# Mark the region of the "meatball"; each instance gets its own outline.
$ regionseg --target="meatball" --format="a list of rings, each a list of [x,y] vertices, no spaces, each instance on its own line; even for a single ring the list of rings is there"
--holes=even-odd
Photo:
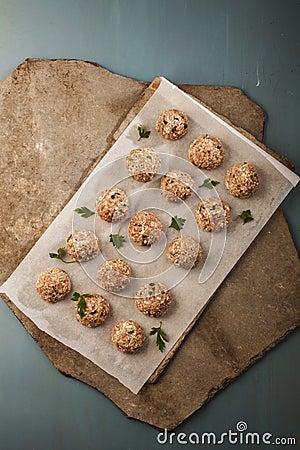
[[[68,275],[64,270],[57,268],[49,268],[39,275],[36,284],[36,289],[39,295],[43,300],[47,302],[54,303],[60,300],[66,296],[70,292],[71,288],[71,281]]]
[[[99,194],[96,200],[96,207],[97,213],[102,220],[109,222],[113,222],[118,221],[124,218],[128,213],[128,200],[127,196],[123,190],[117,188],[113,188]]]
[[[81,324],[86,326],[92,328],[96,327],[102,324],[106,319],[108,315],[110,307],[108,302],[105,298],[98,294],[83,294],[75,303],[75,314],[76,318]]]
[[[166,139],[171,140],[176,140],[181,138],[187,133],[188,125],[188,119],[187,115],[183,112],[175,109],[170,109],[172,110],[167,110],[161,113],[158,118],[156,124],[156,129],[158,133]]]
[[[203,257],[203,253],[201,245],[195,240],[191,237],[185,236],[187,237],[178,237],[173,240],[169,245],[167,251],[167,256],[168,260],[176,266],[187,270],[191,269],[196,266]]]
[[[131,272],[131,268],[128,263],[120,259],[109,259],[102,264],[99,268],[97,274],[97,279],[101,287],[107,291],[111,292],[113,291],[117,292],[123,290],[127,286],[130,281]]]
[[[196,166],[202,169],[213,169],[218,167],[223,161],[225,157],[225,151],[224,147],[222,143],[219,139],[214,136],[207,134],[202,134],[194,140],[191,144],[189,148],[188,155],[189,161],[193,163]]]
[[[158,172],[160,168],[161,163],[160,159],[153,149],[146,147],[142,147],[131,150],[129,154],[126,158],[126,164],[128,172],[131,177],[137,181],[142,182],[149,182],[155,177]]]
[[[76,231],[67,238],[66,243],[66,248],[69,255],[75,262],[84,262],[94,258],[99,254],[100,248],[100,243],[98,237],[92,232],[84,229],[82,230]]]
[[[112,341],[115,346],[120,352],[127,353],[133,353],[139,349],[143,344],[146,338],[145,332],[139,324],[132,320],[128,320],[117,323],[112,330],[111,335]]]
[[[214,198],[210,198],[202,201],[197,205],[195,214],[196,220],[201,229],[205,231],[212,232],[210,231],[216,232],[220,231],[227,227],[230,221],[230,210],[229,205],[222,201]]]
[[[151,317],[159,317],[165,315],[172,301],[172,298],[169,291],[167,289],[162,283],[158,282],[152,282],[147,284],[140,288],[136,294],[135,300],[135,304],[138,310],[144,314]]]
[[[229,190],[230,194],[236,197],[241,198],[247,198],[254,194],[259,188],[260,184],[260,180],[257,171],[256,167],[251,163],[243,162],[244,163],[239,163],[232,166],[227,170],[225,178],[225,187]]]
[[[185,200],[190,197],[193,191],[194,187],[194,182],[191,176],[187,173],[183,172],[180,170],[173,170],[164,175],[161,179],[161,190],[163,195],[168,201],[172,201]]]
[[[140,211],[135,214],[131,219],[129,225],[129,235],[132,241],[136,244],[142,246],[147,246],[152,244],[156,242],[160,239],[163,227],[161,222],[159,218],[154,215],[153,213],[144,211]]]

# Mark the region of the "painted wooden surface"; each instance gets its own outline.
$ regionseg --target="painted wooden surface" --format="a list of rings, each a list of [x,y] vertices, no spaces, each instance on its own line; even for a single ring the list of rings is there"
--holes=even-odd
[[[250,97],[264,108],[268,116],[265,137],[265,143],[291,160],[300,173],[300,155],[298,133],[300,101],[299,71],[300,35],[299,29],[300,3],[296,0],[251,0],[151,0],[54,0],[0,0],[0,78],[4,78],[26,57],[57,58],[71,58],[95,61],[117,73],[149,81],[157,75],[163,75],[176,83],[232,85],[242,88]],[[156,441],[157,431],[144,424],[129,420],[108,400],[85,385],[64,377],[57,371],[4,304],[0,301],[0,449],[18,450],[79,449],[146,449],[161,448]],[[185,433],[211,431],[218,433],[234,430],[236,422],[243,420],[248,423],[249,431],[269,432],[276,436],[296,436],[299,429],[299,332],[296,332],[180,427],[178,431]],[[299,187],[283,203],[295,241],[300,249],[300,218]],[[182,448],[178,443],[163,448]]]

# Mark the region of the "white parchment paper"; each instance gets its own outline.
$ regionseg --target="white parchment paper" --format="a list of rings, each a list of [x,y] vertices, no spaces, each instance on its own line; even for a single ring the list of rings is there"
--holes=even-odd
[[[162,78],[160,86],[84,183],[77,194],[73,197],[6,282],[0,288],[39,328],[86,357],[113,376],[135,393],[139,391],[218,287],[289,192],[300,178],[233,128],[168,81]],[[71,294],[57,304],[49,304],[41,300],[35,290],[36,278],[46,267],[60,267],[67,271],[72,281],[72,291],[102,293],[111,303],[111,311],[106,322],[96,329],[89,329],[76,322]],[[189,173],[195,180],[195,192],[188,201],[175,204],[168,202],[159,193],[160,182],[158,174],[151,183],[142,184],[128,178],[124,157],[133,149],[141,145],[151,147],[157,151],[162,161],[162,174],[172,169],[180,169]],[[150,327],[159,325],[160,320],[144,316],[136,309],[132,298],[139,287],[146,282],[155,280],[165,283],[171,290],[174,300],[168,312],[161,320],[169,339],[165,353],[160,353],[155,345],[155,338],[149,336]],[[168,242],[181,234],[168,227],[173,215],[187,219],[182,234],[192,236],[201,241],[206,259],[191,271],[187,272],[172,266],[165,257],[165,248]],[[116,185],[124,189],[129,197],[130,217],[112,226],[102,221],[95,215],[85,220],[73,212],[76,207],[86,206],[93,210],[98,192]],[[72,229],[89,229],[96,232],[101,241],[101,255],[88,263],[64,265],[61,261],[50,259],[48,254],[65,245],[65,240]],[[160,242],[147,250],[137,248],[130,243],[127,231],[128,222],[133,212],[148,208],[161,218],[164,228],[164,234]],[[224,163],[214,171],[201,171],[187,161],[188,148],[193,139],[203,133],[216,135],[225,145],[227,153]],[[231,223],[226,232],[211,234],[198,230],[193,214],[196,205],[203,197],[219,197],[231,206]],[[224,186],[224,175],[230,165],[244,161],[252,162],[258,169],[261,180],[261,189],[250,199],[238,199],[231,196]],[[97,269],[104,260],[113,257],[120,257],[128,260],[133,270],[133,279],[121,296],[108,293],[100,288],[96,280]],[[111,330],[117,321],[135,319],[144,329],[147,334],[147,339],[142,349],[134,355],[125,355],[118,352],[110,341]],[[189,118],[188,134],[178,141],[167,141],[155,132],[155,122],[160,112],[172,108],[184,110]],[[119,251],[110,244],[108,234],[118,232],[125,236],[126,241]],[[143,124],[146,129],[151,131],[150,138],[137,142],[137,124]],[[208,176],[221,182],[214,190],[198,188]],[[244,225],[238,216],[245,209],[250,209],[255,220]]]

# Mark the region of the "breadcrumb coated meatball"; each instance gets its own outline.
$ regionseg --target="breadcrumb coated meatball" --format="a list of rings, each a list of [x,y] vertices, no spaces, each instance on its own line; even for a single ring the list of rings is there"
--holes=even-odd
[[[169,291],[167,289],[162,283],[158,282],[153,282],[145,285],[139,289],[136,295],[135,300],[135,304],[138,310],[144,314],[151,317],[159,317],[165,315],[172,301],[172,298]]]
[[[194,182],[191,176],[187,173],[183,172],[180,170],[174,170],[169,172],[162,176],[161,181],[161,185],[160,187],[163,195],[168,201],[172,201],[185,200],[190,197],[193,192],[194,186]]]
[[[196,166],[202,169],[213,169],[218,167],[223,161],[225,157],[225,151],[224,147],[222,143],[219,139],[214,136],[207,134],[202,134],[194,140],[191,144],[189,148],[188,155],[189,161],[193,163]]]
[[[74,262],[84,262],[94,258],[99,254],[100,250],[100,243],[98,237],[92,232],[84,229],[76,231],[67,238],[66,242],[66,246],[67,252]]]
[[[118,221],[122,219],[127,216],[128,210],[128,199],[126,193],[122,190],[117,188],[113,188],[99,194],[96,200],[96,208],[98,216],[103,220],[109,222],[113,222]]]
[[[230,222],[230,210],[229,205],[222,201],[214,198],[210,198],[202,201],[197,205],[195,214],[196,220],[200,228],[205,231],[212,232],[210,231],[216,232],[220,231],[226,228]]]
[[[115,346],[120,352],[125,353],[133,353],[139,349],[143,344],[146,338],[145,332],[140,325],[136,322],[132,320],[128,320],[117,323],[112,330],[111,335],[112,341]]]
[[[126,164],[128,172],[131,177],[137,181],[142,182],[149,182],[155,177],[158,172],[160,168],[161,163],[160,159],[153,149],[146,147],[140,147],[131,150],[129,154],[126,158]]]
[[[105,298],[98,294],[83,294],[75,303],[75,315],[77,320],[83,325],[92,328],[96,327],[102,324],[106,319],[108,315],[110,307],[108,302]],[[79,302],[85,301],[85,306],[84,310],[80,315]]]
[[[166,139],[171,140],[176,140],[181,138],[187,133],[188,125],[188,119],[187,115],[183,112],[175,109],[170,109],[172,110],[167,110],[161,113],[158,118],[156,124],[156,129],[158,133]]]
[[[97,279],[101,287],[106,290],[110,292],[114,291],[117,292],[122,290],[129,284],[130,280],[131,273],[131,269],[130,265],[126,262],[120,259],[109,259],[104,262],[99,268],[97,275]]]
[[[163,227],[160,219],[150,212],[143,211],[139,211],[131,218],[128,229],[131,240],[136,244],[142,246],[147,246],[152,244],[156,242],[160,239]]]
[[[54,303],[60,300],[66,296],[70,292],[71,288],[71,281],[68,275],[64,270],[57,268],[49,268],[42,272],[39,276],[36,283],[36,289],[39,295],[43,300],[47,302]]]
[[[203,257],[203,253],[201,245],[197,241],[191,237],[185,236],[174,238],[174,240],[169,244],[167,251],[167,256],[168,260],[176,266],[187,270],[191,269],[196,266]]]
[[[241,198],[247,198],[253,195],[258,190],[260,185],[260,181],[256,167],[252,163],[243,162],[234,165],[229,168],[226,173],[225,180],[225,187],[229,190],[230,194],[236,197]]]

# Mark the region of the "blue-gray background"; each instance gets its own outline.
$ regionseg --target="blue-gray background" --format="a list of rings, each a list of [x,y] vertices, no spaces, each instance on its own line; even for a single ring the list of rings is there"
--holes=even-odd
[[[79,59],[94,61],[114,72],[149,82],[157,75],[162,75],[176,83],[227,85],[240,87],[267,112],[267,122],[264,143],[289,158],[300,174],[299,122],[300,108],[300,2],[296,0],[65,0],[0,0],[0,79],[8,76],[13,69],[27,57]],[[126,418],[121,411],[102,395],[88,386],[59,374],[2,301],[0,301],[0,450],[11,450],[118,449],[145,450],[157,448],[182,448],[179,444],[159,446],[156,442],[157,431],[148,425]],[[299,431],[299,332],[295,332],[225,390],[178,428],[178,432],[225,432],[241,420],[246,420],[250,431],[268,432],[278,436],[296,436]],[[300,220],[299,187],[289,195],[283,206],[298,248],[300,250]]]

